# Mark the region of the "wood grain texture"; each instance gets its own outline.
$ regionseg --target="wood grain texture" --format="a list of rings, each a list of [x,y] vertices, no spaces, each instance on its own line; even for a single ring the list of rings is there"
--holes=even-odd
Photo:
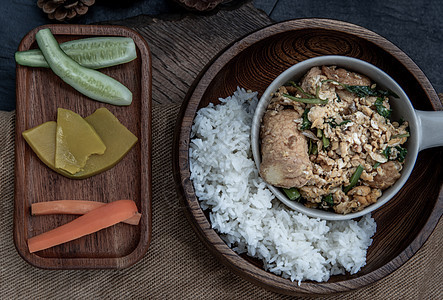
[[[17,81],[15,171],[14,239],[19,254],[27,261],[37,267],[53,269],[96,268],[122,268],[130,266],[146,254],[151,238],[151,60],[148,45],[135,31],[120,26],[48,25],[33,30],[24,37],[19,47],[19,51],[37,47],[34,34],[40,29],[49,27],[59,42],[80,38],[95,36],[130,36],[136,44],[138,58],[129,63],[100,70],[104,73],[118,80],[128,87],[133,92],[133,103],[126,107],[119,107],[94,101],[81,94],[65,83],[49,69],[17,66]],[[85,117],[101,107],[106,107],[139,139],[135,146],[114,168],[92,177],[81,180],[72,180],[52,171],[42,163],[20,135],[23,131],[50,120],[56,120],[58,107],[69,109]],[[27,247],[27,239],[72,220],[75,216],[62,215],[30,216],[30,203],[64,199],[91,200],[109,202],[121,199],[133,199],[143,215],[139,226],[131,226],[121,223],[80,239],[45,250],[30,254]]]
[[[358,274],[334,276],[326,283],[307,282],[300,286],[296,283],[264,271],[259,262],[246,256],[239,256],[226,245],[212,228],[195,195],[190,176],[188,152],[191,128],[196,111],[210,103],[218,103],[218,98],[230,96],[238,86],[258,92],[260,96],[272,80],[291,65],[311,57],[329,54],[351,56],[367,61],[377,66],[393,77],[403,88],[417,109],[428,110],[443,110],[442,104],[426,77],[410,58],[394,45],[377,34],[358,26],[343,22],[323,19],[302,19],[278,23],[257,31],[234,43],[222,52],[209,64],[188,93],[177,121],[174,145],[174,172],[178,193],[185,206],[188,217],[194,229],[204,243],[217,258],[234,272],[244,278],[263,287],[276,292],[292,295],[325,294],[348,291],[368,285],[386,276],[398,268],[416,253],[432,232],[443,213],[442,166],[442,148],[428,149],[420,153],[414,170],[405,186],[388,204],[373,213],[378,226],[372,246],[368,249],[367,264]]]
[[[198,76],[201,71],[220,51],[239,38],[251,32],[270,24],[271,22],[265,14],[254,13],[251,3],[235,10],[228,10],[216,15],[216,23],[213,16],[199,16],[198,23],[193,15],[180,16],[179,20],[164,22],[143,15],[130,20],[108,22],[115,25],[125,24],[141,34],[149,44],[152,54],[152,67],[154,75],[152,81],[152,98],[153,104],[163,104],[182,103],[189,88]]]

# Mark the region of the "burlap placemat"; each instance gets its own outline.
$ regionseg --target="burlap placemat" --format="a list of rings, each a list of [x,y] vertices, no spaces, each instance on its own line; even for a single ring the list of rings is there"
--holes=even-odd
[[[0,299],[91,299],[95,298],[118,299],[231,299],[235,298],[260,299],[274,299],[287,297],[270,292],[254,285],[238,277],[217,261],[197,238],[187,220],[175,192],[172,174],[172,139],[175,122],[179,106],[175,105],[155,105],[153,109],[153,230],[151,246],[143,259],[130,268],[121,270],[66,270],[52,271],[35,268],[28,264],[19,256],[14,247],[12,234],[13,230],[14,134],[14,112],[0,112],[0,210]],[[441,221],[430,238],[415,256],[393,274],[370,286],[350,293],[325,297],[329,299],[401,299],[442,299],[442,264],[443,258],[442,243],[443,227]]]

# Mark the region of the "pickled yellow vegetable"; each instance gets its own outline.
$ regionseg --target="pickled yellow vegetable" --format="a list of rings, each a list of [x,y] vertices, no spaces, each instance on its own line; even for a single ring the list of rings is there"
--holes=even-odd
[[[135,144],[139,139],[133,134],[106,108],[99,108],[94,113],[84,119],[96,130],[96,131],[106,145],[107,151],[102,155],[95,155],[90,157],[83,171],[76,174],[76,177],[91,176],[109,169],[111,168],[119,162]]]
[[[72,174],[75,174],[83,170],[89,157],[94,154],[101,154],[105,153],[106,147],[94,128],[79,115],[69,110],[60,108],[58,108],[57,121],[55,153],[55,168],[64,170]]]
[[[98,174],[111,168],[117,164],[129,151],[134,146],[138,139],[123,125],[119,121],[110,111],[105,108],[100,108],[85,119],[94,129],[106,146],[106,151],[101,155],[91,155],[84,166],[82,171],[72,174],[62,169],[56,169],[55,164],[56,132],[57,123],[52,121],[40,125],[31,129],[25,131],[22,135],[33,150],[42,161],[51,169],[67,177],[74,179],[83,179]]]
[[[39,158],[48,166],[55,171],[55,139],[57,123],[54,121],[50,121],[27,130],[22,133],[22,135],[26,141]]]
[[[23,137],[43,163],[53,170],[63,175],[68,177],[72,177],[73,175],[61,169],[55,169],[55,140],[57,124],[55,121],[50,121],[27,130],[22,133]]]

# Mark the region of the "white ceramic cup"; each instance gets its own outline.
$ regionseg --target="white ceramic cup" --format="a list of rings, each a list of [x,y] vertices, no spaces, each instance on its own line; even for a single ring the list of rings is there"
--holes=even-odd
[[[253,119],[251,131],[251,142],[253,155],[257,168],[260,168],[261,157],[260,150],[260,130],[262,118],[271,99],[271,95],[281,86],[291,80],[298,82],[309,69],[315,66],[338,66],[367,76],[381,88],[391,90],[400,97],[390,100],[390,105],[393,110],[393,118],[398,119],[402,118],[409,122],[410,134],[406,146],[408,151],[403,169],[400,177],[395,184],[386,190],[376,203],[365,208],[361,211],[344,215],[313,208],[308,208],[298,202],[289,200],[285,194],[278,188],[268,184],[269,188],[277,198],[289,207],[310,216],[328,220],[345,220],[359,217],[377,209],[389,201],[401,188],[405,184],[413,169],[419,151],[429,148],[443,145],[443,112],[415,110],[406,94],[398,84],[386,73],[374,65],[355,58],[331,55],[312,58],[296,64],[285,71],[272,82],[263,94],[258,103]]]

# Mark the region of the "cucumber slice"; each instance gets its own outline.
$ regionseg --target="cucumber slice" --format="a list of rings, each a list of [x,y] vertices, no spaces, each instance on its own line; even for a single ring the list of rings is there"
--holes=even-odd
[[[43,55],[53,72],[57,75],[64,81],[83,94],[95,100],[116,105],[130,105],[132,101],[132,95],[131,91],[118,81],[102,73],[92,69],[86,68],[80,65],[64,53],[60,48],[58,43],[49,29],[43,29],[36,33],[36,40]]]
[[[15,53],[15,61],[20,65],[34,67],[45,67],[49,68],[49,66],[46,61],[43,55],[39,49],[32,49],[34,50],[23,51],[19,51]]]
[[[95,38],[90,38],[74,40],[63,43],[60,44],[60,48],[70,57],[75,61],[81,65],[88,68],[95,69],[103,68],[125,63],[132,61],[137,57],[136,49],[134,41],[130,38],[124,37],[93,37]],[[18,64],[33,67],[43,67],[50,68],[42,53],[39,49],[34,49],[32,50],[15,52],[15,59]]]

